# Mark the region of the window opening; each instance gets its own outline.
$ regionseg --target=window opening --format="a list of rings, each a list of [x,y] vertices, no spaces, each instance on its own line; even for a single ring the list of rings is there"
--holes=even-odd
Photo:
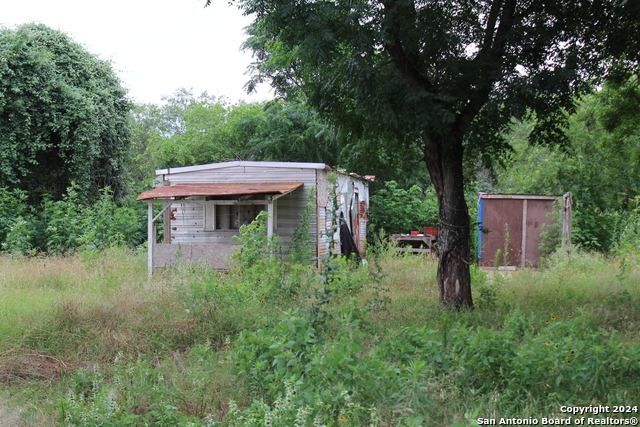
[[[249,204],[245,205],[240,204],[238,205],[217,205],[215,211],[215,230],[235,230],[239,229],[241,225],[248,224],[255,220],[255,219],[260,212],[267,209],[264,205]]]

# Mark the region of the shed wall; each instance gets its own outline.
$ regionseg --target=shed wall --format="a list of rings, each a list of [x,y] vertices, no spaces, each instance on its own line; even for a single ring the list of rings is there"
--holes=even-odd
[[[489,267],[497,265],[502,266],[530,267],[537,268],[543,254],[540,247],[542,242],[542,234],[544,227],[549,221],[549,215],[553,209],[554,196],[494,195],[481,195],[479,202],[479,220],[482,230],[479,240],[479,266]],[[508,256],[504,254],[505,246],[508,247]]]
[[[544,225],[550,222],[549,215],[553,210],[553,200],[527,200],[527,207],[526,231],[525,254],[525,267],[539,267],[540,259],[543,255],[543,251],[540,247],[542,243],[542,233],[544,230]]]
[[[498,265],[519,266],[520,264],[522,249],[522,219],[523,215],[522,200],[502,199],[484,199],[484,220],[482,226],[483,230],[482,243],[482,257],[480,261],[480,266],[493,266],[498,255]],[[505,243],[508,247],[508,255],[505,262],[505,253],[504,255]],[[509,237],[507,242],[507,233]]]

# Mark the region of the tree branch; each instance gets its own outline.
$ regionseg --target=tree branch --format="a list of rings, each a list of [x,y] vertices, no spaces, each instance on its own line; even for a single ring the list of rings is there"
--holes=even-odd
[[[493,4],[488,21],[482,48],[474,59],[480,78],[484,80],[482,86],[470,95],[468,102],[459,114],[456,121],[459,129],[464,132],[488,100],[493,86],[501,77],[500,70],[509,33],[513,27],[517,0],[496,0]],[[494,35],[493,30],[498,14],[499,18],[498,27]],[[497,9],[502,8],[501,12]]]
[[[393,25],[389,31],[389,34],[392,40],[392,44],[385,44],[384,46],[399,73],[413,86],[429,90],[433,89],[433,83],[420,72],[418,65],[419,60],[416,54],[408,54],[402,44],[398,25]],[[415,24],[415,3],[412,3],[412,8],[403,8],[397,5],[395,0],[383,2],[386,17],[388,18],[391,12],[402,13],[405,18],[408,14],[411,18],[406,21],[412,20]]]
[[[495,27],[499,13],[503,3],[502,1],[496,0],[492,4],[489,16],[487,21],[483,43],[480,52],[487,53],[491,47],[493,40],[494,35]]]

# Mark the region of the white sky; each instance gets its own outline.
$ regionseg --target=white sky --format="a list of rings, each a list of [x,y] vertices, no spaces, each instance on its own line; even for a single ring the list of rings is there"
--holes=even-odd
[[[0,0],[0,25],[11,27],[29,22],[38,22],[66,33],[92,53],[103,59],[110,61],[129,92],[129,97],[137,102],[160,104],[162,95],[171,95],[179,87],[192,88],[195,96],[206,90],[210,95],[223,96],[233,103],[243,100],[258,101],[273,98],[268,86],[260,88],[256,95],[247,95],[243,87],[250,77],[245,74],[251,59],[251,52],[241,52],[240,47],[246,37],[243,29],[251,22],[251,18],[243,15],[236,5],[229,5],[229,0],[213,0],[210,7],[204,8],[205,0]]]

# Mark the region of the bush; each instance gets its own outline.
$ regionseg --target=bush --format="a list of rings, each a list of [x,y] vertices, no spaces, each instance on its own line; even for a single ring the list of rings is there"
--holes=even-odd
[[[370,227],[377,230],[384,229],[388,234],[407,233],[412,230],[422,231],[425,226],[439,226],[437,197],[433,189],[425,191],[416,185],[407,189],[399,188],[395,181],[385,182],[385,186],[370,197]]]
[[[162,370],[151,368],[146,362],[140,362],[127,367],[125,372],[117,372],[114,380],[110,382],[105,380],[104,376],[96,366],[92,373],[78,371],[70,380],[73,390],[69,391],[65,399],[60,402],[60,420],[68,426],[79,427],[133,427],[142,425],[186,427],[204,427],[208,424],[194,416],[186,415],[175,406],[164,402],[172,397],[167,388]],[[143,383],[149,388],[142,395],[136,387],[141,375]]]
[[[32,256],[38,252],[46,252],[60,254],[67,254],[79,249],[97,251],[113,246],[138,246],[146,240],[146,206],[132,199],[115,201],[112,191],[108,188],[101,190],[101,198],[93,204],[82,203],[78,185],[73,184],[66,192],[60,200],[55,201],[48,197],[44,199],[41,206],[37,209],[29,207],[26,202],[27,197],[25,193],[19,190],[0,189],[0,243],[3,250]]]
[[[563,319],[553,316],[544,321],[515,310],[505,319],[501,329],[479,327],[471,328],[458,323],[447,333],[446,344],[443,340],[443,332],[421,328],[406,328],[396,338],[381,345],[379,356],[389,362],[398,361],[402,364],[409,363],[416,357],[425,362],[423,369],[428,371],[427,377],[451,377],[462,393],[472,395],[498,393],[504,397],[503,405],[508,408],[513,399],[523,401],[530,398],[548,405],[565,402],[604,402],[611,393],[611,383],[622,389],[634,389],[640,386],[640,368],[634,356],[640,348],[637,344],[625,346],[617,333],[603,331],[586,315],[569,315]]]
[[[14,226],[14,222],[19,218],[25,219],[32,216],[31,210],[27,203],[28,197],[27,193],[25,191],[17,189],[10,189],[6,187],[2,187],[0,190],[0,243],[4,243],[11,230]]]
[[[234,365],[241,376],[251,388],[255,395],[271,401],[287,394],[286,383],[296,384],[299,405],[322,408],[323,418],[339,419],[347,403],[352,399],[358,402],[382,402],[391,392],[388,384],[381,388],[382,383],[394,382],[395,374],[382,362],[368,357],[362,353],[365,334],[359,330],[358,321],[347,316],[342,319],[341,325],[335,332],[335,337],[320,337],[313,326],[313,320],[310,316],[301,314],[299,309],[282,314],[275,325],[255,331],[243,331],[235,343]]]

